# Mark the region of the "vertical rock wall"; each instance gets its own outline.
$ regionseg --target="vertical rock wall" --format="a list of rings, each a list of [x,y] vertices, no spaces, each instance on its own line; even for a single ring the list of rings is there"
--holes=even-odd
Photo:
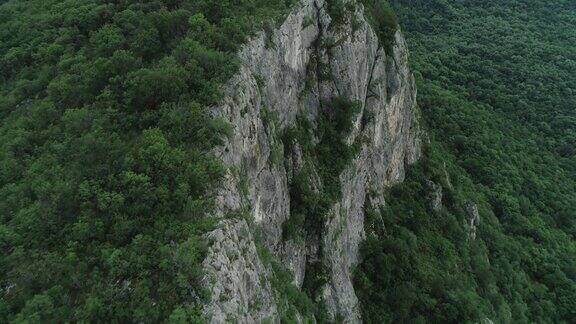
[[[271,270],[257,253],[255,237],[294,274],[296,286],[302,286],[310,262],[321,262],[327,272],[328,281],[321,289],[322,299],[330,316],[352,322],[361,322],[358,302],[351,281],[351,270],[358,261],[358,247],[364,236],[364,207],[368,199],[372,205],[384,204],[382,192],[386,187],[403,180],[406,166],[416,161],[420,154],[419,138],[414,116],[416,91],[413,78],[407,63],[407,50],[402,36],[398,31],[393,51],[387,52],[381,46],[375,33],[365,19],[362,6],[354,3],[345,22],[334,24],[323,0],[302,0],[279,28],[268,33],[263,32],[246,44],[240,54],[241,63],[240,72],[227,84],[225,97],[220,106],[214,108],[214,114],[230,123],[233,133],[226,143],[214,151],[228,168],[225,182],[217,194],[218,216],[221,220],[217,229],[208,235],[210,245],[208,255],[204,263],[207,274],[205,281],[212,298],[205,308],[206,315],[214,322],[236,321],[243,322],[278,321],[278,306],[270,280]],[[341,96],[360,104],[360,113],[355,117],[353,130],[347,136],[348,143],[357,143],[361,150],[340,176],[341,198],[335,202],[326,217],[318,238],[303,240],[286,240],[282,226],[290,217],[290,182],[303,163],[302,153],[296,144],[291,152],[286,152],[280,134],[286,129],[295,125],[297,116],[304,116],[315,127],[322,101]]]

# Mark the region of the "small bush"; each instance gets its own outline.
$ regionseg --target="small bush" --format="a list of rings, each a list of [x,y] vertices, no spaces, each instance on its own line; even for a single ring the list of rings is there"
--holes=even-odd
[[[395,41],[395,34],[398,28],[398,22],[394,11],[388,2],[384,0],[362,0],[363,5],[364,4],[368,20],[372,25],[377,35],[385,50],[390,51]]]

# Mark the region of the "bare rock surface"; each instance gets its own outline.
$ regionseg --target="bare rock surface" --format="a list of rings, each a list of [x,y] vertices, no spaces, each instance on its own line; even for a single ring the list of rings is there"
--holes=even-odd
[[[427,197],[429,205],[429,208],[434,211],[439,211],[442,207],[443,191],[442,186],[428,179],[426,183],[427,185],[428,194]]]
[[[468,231],[468,235],[470,239],[475,240],[477,232],[477,227],[479,226],[480,222],[480,216],[478,208],[476,204],[472,202],[467,202],[465,206],[468,218],[467,220],[466,227]]]
[[[386,187],[403,180],[406,167],[420,157],[420,142],[415,118],[416,90],[413,76],[409,69],[406,45],[400,31],[395,35],[395,44],[389,53],[382,48],[375,33],[365,19],[362,6],[357,4],[347,22],[335,26],[322,0],[302,0],[279,28],[267,33],[262,32],[245,45],[239,55],[242,63],[238,73],[227,85],[223,102],[212,110],[214,114],[232,125],[232,134],[225,144],[214,151],[227,167],[227,176],[217,195],[218,217],[222,219],[219,225],[208,237],[210,247],[204,266],[207,274],[205,280],[211,298],[205,309],[206,316],[214,323],[233,321],[241,323],[268,321],[279,322],[278,308],[270,281],[270,270],[259,258],[253,237],[260,236],[262,244],[294,274],[294,283],[300,287],[304,280],[308,263],[318,260],[327,268],[328,281],[321,291],[329,316],[353,323],[361,321],[359,306],[352,284],[352,269],[358,262],[359,246],[364,237],[364,209],[367,199],[384,203],[382,195]],[[303,165],[303,156],[298,146],[291,152],[286,152],[280,133],[295,124],[298,116],[305,116],[314,126],[323,101],[341,96],[359,103],[361,110],[347,139],[348,143],[361,143],[358,155],[340,175],[341,197],[331,208],[319,237],[305,241],[285,240],[282,226],[290,217],[290,181]],[[225,218],[228,214],[240,212],[252,221],[247,222],[243,217]]]

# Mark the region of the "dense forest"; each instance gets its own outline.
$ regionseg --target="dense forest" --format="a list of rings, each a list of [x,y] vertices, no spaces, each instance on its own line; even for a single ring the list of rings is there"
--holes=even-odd
[[[367,226],[369,237],[363,247],[364,262],[357,268],[356,289],[362,302],[364,319],[371,323],[390,322],[425,322],[458,323],[491,320],[498,323],[570,323],[576,320],[576,144],[576,4],[571,1],[516,0],[512,1],[490,1],[398,0],[393,2],[411,52],[411,61],[417,77],[422,121],[429,136],[424,158],[411,170],[406,182],[389,190],[387,208],[371,211]],[[471,239],[466,225],[469,204],[477,204],[481,221],[475,239]],[[444,199],[442,209],[432,210],[426,198],[431,194],[429,180],[442,186]]]
[[[227,125],[208,116],[205,108],[221,99],[220,85],[229,79],[236,69],[235,52],[251,33],[264,27],[289,9],[290,1],[243,0],[153,0],[147,1],[53,0],[9,1],[0,2],[0,257],[0,322],[156,322],[169,319],[179,323],[198,322],[205,293],[200,285],[200,265],[205,249],[201,236],[211,225],[206,216],[213,204],[207,190],[218,182],[223,170],[219,162],[206,153],[227,133]]]
[[[254,31],[270,28],[287,13],[297,0],[6,0],[0,2],[0,323],[87,322],[202,322],[202,308],[207,294],[200,281],[206,248],[203,235],[215,225],[209,215],[215,206],[211,195],[223,176],[223,164],[208,153],[230,133],[230,125],[210,116],[206,109],[222,98],[221,86],[238,70],[236,52]],[[425,132],[423,158],[409,170],[405,182],[389,189],[385,208],[366,207],[366,239],[361,248],[361,261],[355,270],[354,283],[364,322],[499,323],[573,323],[576,319],[576,33],[576,5],[573,1],[517,0],[504,1],[390,0],[396,15],[385,0],[361,0],[384,48],[390,49],[397,22],[405,33],[417,82],[421,126]],[[337,177],[355,153],[338,135],[351,127],[347,119],[358,107],[342,98],[330,103],[344,120],[321,119],[325,136],[319,139],[319,165],[325,166],[320,176],[330,189],[324,201],[302,183],[293,187],[294,221],[286,224],[285,235],[299,236],[298,227],[317,230],[309,200],[326,210],[339,191]],[[272,285],[295,304],[300,314],[315,313],[319,322],[326,321],[323,310],[290,284],[293,278],[267,251],[259,251],[275,269]],[[329,0],[331,15],[346,19],[346,8],[341,0]],[[296,129],[288,129],[284,135],[305,144],[311,140]],[[441,187],[441,206],[430,206],[430,196]],[[470,224],[470,210],[477,209],[480,221],[476,231]],[[303,290],[318,291],[318,283],[307,280]]]

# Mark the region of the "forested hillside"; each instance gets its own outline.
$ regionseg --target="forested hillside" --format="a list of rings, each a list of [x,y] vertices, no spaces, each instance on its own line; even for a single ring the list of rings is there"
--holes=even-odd
[[[223,171],[219,161],[206,154],[227,133],[227,125],[208,116],[205,108],[221,99],[220,87],[236,70],[235,53],[251,32],[263,28],[289,9],[290,1],[245,0],[241,1],[199,0],[102,1],[98,0],[8,0],[0,4],[0,322],[156,322],[169,319],[181,323],[198,321],[205,294],[199,282],[204,251],[202,235],[211,224],[205,217],[212,205],[208,190],[216,184]]]
[[[497,323],[516,322],[572,323],[576,318],[576,134],[576,4],[572,1],[546,1],[534,0],[490,1],[398,0],[393,2],[411,51],[411,60],[418,82],[420,111],[429,139],[424,158],[411,172],[406,182],[392,189],[388,196],[389,207],[372,212],[367,227],[369,237],[363,248],[364,261],[357,269],[356,288],[363,305],[363,315],[366,322],[379,323],[383,320],[393,322],[477,322],[489,319]],[[429,198],[433,189],[427,179],[443,187],[443,206],[436,211],[429,205]],[[471,234],[469,208],[472,204],[479,206],[480,223],[474,240]]]
[[[223,86],[239,69],[238,49],[258,30],[265,30],[266,47],[273,48],[272,32],[298,1],[294,0],[0,0],[0,323],[119,322],[151,322],[198,323],[207,321],[204,307],[209,300],[202,263],[208,253],[206,234],[214,228],[215,193],[228,167],[211,153],[233,133],[233,126],[207,112],[224,98]],[[331,68],[346,66],[337,60],[348,57],[359,73],[338,73],[341,84],[350,85],[367,81],[383,93],[415,91],[410,78],[387,76],[391,81],[371,79],[375,72],[398,72],[396,58],[405,59],[404,47],[394,47],[398,22],[410,48],[410,61],[417,81],[423,156],[409,171],[404,182],[388,189],[383,207],[372,206],[363,186],[358,192],[366,202],[355,215],[367,233],[354,274],[354,286],[342,294],[367,323],[570,323],[576,322],[576,3],[572,1],[519,0],[499,1],[455,0],[356,0],[365,6],[366,15],[353,15],[357,7],[346,0],[326,0],[322,11],[315,2],[307,3],[316,14],[299,19],[290,46],[309,38],[306,90],[312,93],[330,83]],[[262,243],[248,205],[227,219],[248,219],[235,241],[222,234],[222,240],[243,253],[256,245],[254,255],[232,255],[229,264],[251,263],[233,269],[242,274],[257,263],[254,290],[270,290],[272,318],[284,322],[312,318],[319,322],[330,321],[325,293],[333,278],[351,278],[339,268],[329,268],[321,258],[330,226],[331,208],[342,199],[342,175],[370,138],[348,145],[348,136],[378,120],[386,128],[390,119],[408,118],[415,103],[405,94],[404,115],[364,113],[357,123],[353,121],[361,106],[345,97],[319,103],[318,121],[305,120],[298,114],[296,126],[275,135],[277,118],[266,106],[256,114],[268,123],[255,131],[259,117],[246,124],[246,138],[269,132],[274,147],[269,157],[296,166],[298,159],[314,157],[307,165],[290,179],[288,217],[277,239],[296,244],[311,240],[301,250],[302,260],[289,260],[304,266],[299,290],[287,263]],[[338,212],[342,226],[332,233],[336,252],[356,261],[345,212]],[[367,45],[371,41],[382,71],[366,71],[360,63]],[[222,296],[237,297],[230,287],[252,286],[240,275],[237,283],[222,283]],[[298,45],[292,53],[281,53],[282,63],[301,64]],[[383,96],[375,107],[395,107]],[[371,35],[361,23],[364,16],[375,31]],[[255,78],[253,87],[262,90],[264,77]],[[263,307],[260,300],[249,300],[246,307]],[[330,52],[347,42],[337,57]],[[394,157],[380,157],[379,163],[389,163]],[[406,155],[399,158],[403,175]],[[243,108],[239,118],[254,113]],[[374,170],[362,169],[359,178]],[[286,201],[268,205],[286,206]],[[334,321],[342,318],[336,309]],[[364,237],[359,224],[358,237]]]

